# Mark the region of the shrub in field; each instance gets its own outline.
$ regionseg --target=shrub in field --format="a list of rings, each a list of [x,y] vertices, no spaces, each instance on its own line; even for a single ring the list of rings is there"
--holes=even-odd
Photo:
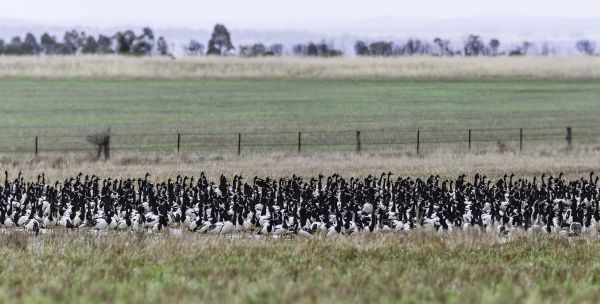
[[[110,127],[107,131],[87,136],[87,141],[93,145],[94,145],[97,152],[96,158],[99,159],[104,151],[105,160],[110,157]]]

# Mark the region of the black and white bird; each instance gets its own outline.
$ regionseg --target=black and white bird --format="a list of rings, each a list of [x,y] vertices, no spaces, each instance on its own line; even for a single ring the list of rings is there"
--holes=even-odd
[[[464,175],[443,181],[438,175],[427,178],[398,177],[393,180],[390,172],[375,176],[344,178],[337,174],[306,179],[296,176],[275,179],[257,177],[247,184],[242,177],[236,175],[231,181],[223,175],[216,181],[210,181],[202,172],[199,177],[178,176],[173,180],[150,182],[148,173],[143,179],[101,179],[96,176],[78,175],[53,184],[45,184],[45,175],[41,174],[36,181],[28,182],[20,175],[12,180],[5,171],[5,182],[0,188],[0,228],[5,229],[19,229],[37,233],[58,228],[100,231],[142,231],[159,233],[172,228],[217,236],[254,234],[281,237],[291,237],[298,235],[305,237],[384,233],[388,231],[410,231],[420,229],[442,232],[473,229],[510,236],[514,230],[543,231],[569,236],[600,232],[600,194],[597,177],[592,173],[587,177],[567,181],[562,174],[530,179],[522,178],[516,179],[514,174],[506,175],[494,181],[478,173],[470,180]]]

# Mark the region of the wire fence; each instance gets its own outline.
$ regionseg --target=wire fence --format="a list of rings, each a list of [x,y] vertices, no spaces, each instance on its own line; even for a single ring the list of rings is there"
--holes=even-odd
[[[333,131],[285,132],[211,133],[190,132],[170,133],[141,133],[131,134],[107,131],[106,135],[108,142],[100,146],[89,141],[90,135],[80,134],[58,134],[6,136],[0,136],[0,153],[7,154],[13,153],[39,155],[45,153],[58,152],[62,153],[73,152],[98,153],[103,150],[107,158],[111,153],[128,152],[159,152],[176,153],[188,151],[233,154],[246,154],[268,152],[289,152],[298,153],[340,151],[360,153],[364,151],[384,150],[401,150],[421,154],[434,149],[445,149],[457,151],[482,151],[497,150],[518,152],[544,144],[571,150],[575,144],[600,144],[600,127],[591,126],[580,127],[516,128],[443,129],[403,130],[355,130]]]

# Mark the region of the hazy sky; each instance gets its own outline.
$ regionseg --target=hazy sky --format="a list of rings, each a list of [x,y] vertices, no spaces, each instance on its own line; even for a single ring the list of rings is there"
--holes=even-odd
[[[305,0],[297,1],[275,0],[213,0],[209,1],[195,0],[13,0],[2,0],[0,4],[0,18],[61,24],[77,23],[91,25],[104,25],[118,23],[142,23],[150,21],[155,24],[176,26],[194,24],[204,26],[218,21],[236,24],[246,24],[258,20],[281,21],[284,28],[286,20],[319,20],[328,19],[337,20],[360,19],[370,19],[380,17],[420,17],[449,19],[458,18],[487,17],[526,17],[584,19],[600,18],[600,0],[408,0]]]

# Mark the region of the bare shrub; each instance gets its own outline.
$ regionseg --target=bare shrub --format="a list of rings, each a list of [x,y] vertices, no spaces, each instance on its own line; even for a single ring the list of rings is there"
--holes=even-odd
[[[105,154],[105,158],[109,158],[107,156],[107,152],[108,146],[110,142],[110,128],[106,131],[95,134],[87,136],[87,141],[93,145],[94,145],[97,152],[97,157],[95,158],[100,159],[103,150]]]

